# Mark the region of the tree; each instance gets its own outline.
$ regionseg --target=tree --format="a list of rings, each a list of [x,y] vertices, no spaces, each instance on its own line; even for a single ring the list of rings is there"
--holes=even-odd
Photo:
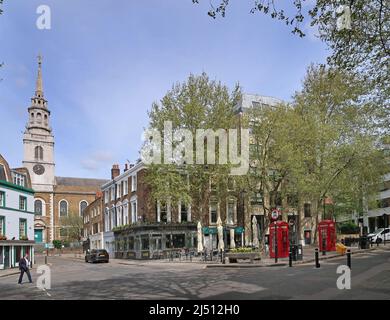
[[[66,217],[62,217],[61,220],[61,225],[65,228],[67,229],[67,235],[66,240],[70,241],[71,242],[78,242],[81,240],[81,236],[83,229],[83,219],[77,214],[70,214]]]
[[[326,198],[331,198],[338,204],[345,205],[353,203],[355,211],[359,209],[362,198],[371,196],[385,171],[386,166],[384,157],[378,146],[378,138],[367,114],[367,103],[359,99],[370,89],[365,85],[364,80],[351,73],[330,68],[311,66],[308,71],[302,90],[295,95],[293,105],[295,116],[298,122],[298,127],[290,132],[290,142],[294,152],[286,155],[289,159],[289,175],[302,196],[312,201],[315,205],[315,218],[317,222],[323,213],[323,205]]]
[[[160,103],[154,103],[149,113],[150,127],[160,132],[164,132],[164,124],[171,121],[174,139],[167,138],[167,143],[176,147],[180,141],[175,141],[179,129],[188,129],[191,133],[193,138],[191,147],[194,155],[196,154],[197,129],[226,130],[235,127],[236,116],[234,110],[240,96],[240,90],[238,86],[231,92],[219,82],[210,80],[204,72],[201,76],[190,75],[186,82],[174,86],[162,99]],[[196,203],[196,208],[200,211],[200,215],[206,207],[209,197],[208,191],[210,186],[210,181],[217,186],[217,192],[220,198],[226,190],[226,185],[230,170],[230,164],[222,165],[218,164],[219,155],[219,140],[215,147],[216,157],[216,164],[198,164],[194,161],[180,161],[182,154],[177,158],[166,155],[162,149],[162,157],[168,156],[171,162],[160,164],[153,164],[148,166],[146,180],[152,191],[152,198],[156,201],[168,201],[173,205],[183,202],[187,204]],[[204,142],[207,147],[212,141],[205,138]]]
[[[353,212],[362,214],[366,208],[364,201],[376,194],[378,184],[386,168],[386,164],[372,120],[368,112],[371,103],[360,99],[369,89],[363,79],[346,71],[312,65],[308,70],[302,90],[296,93],[291,104],[264,108],[253,108],[244,114],[243,125],[251,128],[251,169],[247,176],[240,178],[241,187],[249,193],[260,193],[262,197],[261,205],[265,219],[265,229],[269,224],[269,212],[278,205],[282,207],[288,206],[287,199],[296,198],[294,206],[300,211],[306,201],[313,204],[312,217],[314,222],[313,229],[317,230],[316,226],[320,218],[327,218],[324,211],[326,199],[332,199],[334,211],[333,218],[338,214],[348,215]]]
[[[316,0],[312,6],[308,0],[281,1],[271,0],[250,0],[253,4],[252,13],[259,12],[270,16],[275,19],[281,20],[293,28],[292,32],[302,37],[306,35],[302,27],[306,20],[310,20],[310,25],[318,29],[320,37],[328,46],[332,50],[327,62],[330,66],[356,73],[364,76],[366,83],[371,86],[370,92],[366,97],[372,101],[371,114],[375,117],[381,131],[389,131],[390,125],[389,97],[390,91],[389,67],[390,47],[390,9],[389,2],[385,0],[346,0],[342,2],[338,0]],[[220,0],[215,8],[212,4],[208,14],[215,19],[218,15],[225,16],[229,5],[229,0]],[[337,28],[337,21],[345,18],[350,20],[350,25],[342,25]],[[309,9],[304,13],[305,3]],[[199,0],[193,0],[193,3],[199,3]],[[292,11],[291,15],[286,13]]]

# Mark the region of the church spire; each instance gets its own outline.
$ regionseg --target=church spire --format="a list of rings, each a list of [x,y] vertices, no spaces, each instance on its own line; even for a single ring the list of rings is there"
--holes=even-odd
[[[42,75],[42,57],[39,53],[38,58],[38,73],[36,83],[36,97],[43,97],[43,92]]]

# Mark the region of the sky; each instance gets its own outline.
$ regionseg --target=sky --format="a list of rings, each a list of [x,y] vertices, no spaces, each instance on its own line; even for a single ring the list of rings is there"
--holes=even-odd
[[[27,109],[35,90],[38,53],[43,55],[43,82],[45,97],[48,101],[55,140],[56,176],[96,178],[109,178],[112,164],[117,163],[123,167],[127,161],[134,162],[139,156],[142,132],[148,125],[148,112],[153,102],[158,102],[175,83],[185,81],[190,74],[207,73],[211,79],[219,80],[231,89],[238,81],[244,92],[277,97],[288,101],[300,87],[307,67],[312,63],[324,63],[328,53],[324,44],[316,38],[313,30],[305,26],[308,37],[300,38],[292,34],[290,29],[282,23],[260,14],[250,14],[252,0],[232,0],[226,18],[212,19],[206,14],[210,7],[210,0],[201,0],[198,6],[187,0],[4,0],[3,13],[0,17],[0,59],[4,64],[0,71],[0,152],[8,161],[12,167],[20,167],[23,159],[23,134],[28,118]],[[51,30],[41,30],[36,27],[36,22],[40,15],[36,12],[39,5],[48,5],[51,10]]]

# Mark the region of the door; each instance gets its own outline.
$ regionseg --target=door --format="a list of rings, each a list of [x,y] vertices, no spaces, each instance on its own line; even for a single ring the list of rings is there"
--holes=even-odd
[[[41,231],[44,231],[40,229],[36,229],[34,230],[34,234],[35,242],[38,243],[42,243],[43,241],[43,232]]]
[[[311,230],[305,230],[304,233],[305,245],[310,245],[311,243]]]
[[[10,248],[9,246],[5,246],[4,249],[4,269],[5,269],[9,268],[10,260]]]

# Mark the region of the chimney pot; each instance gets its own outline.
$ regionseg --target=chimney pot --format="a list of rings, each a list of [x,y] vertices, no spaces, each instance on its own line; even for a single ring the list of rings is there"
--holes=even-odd
[[[112,180],[116,178],[116,177],[120,175],[120,171],[119,166],[118,164],[114,164],[112,167],[111,172],[111,178]]]

